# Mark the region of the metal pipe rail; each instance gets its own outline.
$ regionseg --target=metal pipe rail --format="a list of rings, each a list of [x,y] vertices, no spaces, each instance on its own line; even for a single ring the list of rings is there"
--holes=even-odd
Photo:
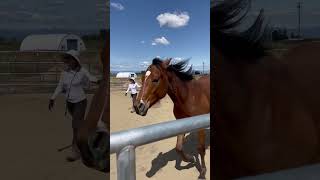
[[[308,165],[296,168],[290,169],[281,170],[276,172],[268,173],[260,175],[249,177],[240,178],[237,180],[293,180],[291,179],[300,180],[304,180],[302,179],[310,180],[314,179],[312,180],[320,179],[320,164],[316,164],[312,165]]]
[[[136,180],[135,167],[135,148],[139,146],[165,139],[200,129],[210,127],[210,114],[205,115],[201,115],[188,118],[182,119],[150,125],[138,128],[135,128],[118,132],[111,133],[110,138],[110,154],[117,153],[117,176],[118,180]]]

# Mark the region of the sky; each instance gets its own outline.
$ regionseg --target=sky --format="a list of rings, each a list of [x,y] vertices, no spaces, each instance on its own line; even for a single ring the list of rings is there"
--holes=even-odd
[[[140,70],[146,68],[153,58],[159,56],[162,58],[169,57],[180,59],[190,58],[190,63],[197,69],[202,70],[202,62],[206,63],[204,68],[209,69],[209,20],[210,0],[111,0],[110,4],[105,0],[1,0],[0,3],[0,32],[8,32],[3,30],[16,30],[21,31],[45,29],[55,29],[96,30],[111,27],[111,70]],[[247,21],[253,20],[257,15],[260,9],[264,8],[267,22],[270,26],[281,27],[285,27],[289,29],[296,29],[297,25],[297,11],[296,4],[298,0],[252,0],[252,8]],[[320,0],[301,0],[302,4],[302,15],[301,19],[302,31],[302,35],[306,37],[320,37]],[[1,37],[9,33],[2,33]]]
[[[109,23],[107,16],[109,12],[106,0],[0,0],[0,30],[12,30],[57,29],[97,29],[106,28]]]
[[[110,20],[111,52],[111,71],[138,71],[145,70],[155,57],[166,58],[172,58],[176,60],[189,59],[189,63],[195,70],[202,70],[203,61],[205,65],[205,70],[209,70],[210,66],[210,0],[160,0],[112,0],[110,3]]]
[[[252,0],[252,10],[250,14],[252,20],[257,15],[262,7],[265,13],[266,21],[268,22],[269,26],[286,28],[295,32],[296,32],[298,24],[298,16],[297,3],[299,0]],[[300,0],[302,2],[301,15],[301,20],[302,36],[307,37],[320,37],[320,0]]]

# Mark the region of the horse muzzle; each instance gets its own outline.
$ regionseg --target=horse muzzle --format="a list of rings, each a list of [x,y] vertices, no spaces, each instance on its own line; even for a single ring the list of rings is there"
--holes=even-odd
[[[137,114],[142,116],[146,116],[147,112],[148,112],[149,106],[144,103],[141,103],[141,101],[138,105],[134,106],[135,110]]]
[[[78,144],[80,150],[83,163],[88,167],[92,168],[105,173],[110,172],[110,168],[109,159],[110,159],[109,154],[109,146],[110,139],[109,141],[110,136],[108,132],[102,131],[97,131],[93,133],[88,137],[88,142],[85,144],[82,143]]]

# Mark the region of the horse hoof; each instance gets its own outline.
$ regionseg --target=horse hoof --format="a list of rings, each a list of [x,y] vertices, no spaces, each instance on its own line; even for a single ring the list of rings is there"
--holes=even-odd
[[[198,178],[198,180],[205,180],[206,179],[205,176],[206,172],[206,168],[202,168],[201,172]]]

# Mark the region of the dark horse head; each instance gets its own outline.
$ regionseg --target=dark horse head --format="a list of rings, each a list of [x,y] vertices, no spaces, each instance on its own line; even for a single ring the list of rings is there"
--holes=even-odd
[[[147,69],[145,73],[142,77],[142,87],[139,93],[134,106],[136,113],[142,116],[145,116],[150,108],[161,99],[166,96],[170,87],[170,77],[174,75],[178,76],[181,80],[189,80],[193,79],[192,72],[192,68],[187,69],[188,61],[186,60],[181,61],[174,63],[170,62],[173,60],[169,59],[163,61],[158,58],[154,58],[152,63]]]
[[[109,131],[109,127],[110,121],[109,116],[110,112],[109,107],[109,78],[108,74],[109,70],[109,43],[106,43],[101,53],[101,62],[103,66],[103,78],[99,85],[99,87],[95,93],[92,100],[90,108],[85,120],[81,126],[77,135],[77,144],[79,148],[81,155],[82,162],[87,166],[94,169],[104,172],[110,172],[109,159],[109,140],[110,136]]]

